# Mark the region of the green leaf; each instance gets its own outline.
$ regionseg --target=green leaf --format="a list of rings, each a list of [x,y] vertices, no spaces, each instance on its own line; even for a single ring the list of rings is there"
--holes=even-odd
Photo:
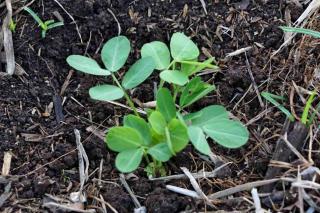
[[[89,94],[92,99],[103,101],[110,101],[119,99],[123,97],[124,96],[124,92],[118,87],[111,85],[97,85],[99,86],[95,86],[89,89]]]
[[[194,119],[191,120],[193,126],[203,127],[204,125],[214,123],[220,120],[224,119],[228,119],[228,113],[224,107],[220,105],[212,105],[207,107],[206,107],[199,111],[200,112],[195,112],[200,114],[199,116],[195,115],[193,115]]]
[[[188,129],[188,135],[191,142],[196,149],[200,152],[206,155],[209,155],[211,151],[204,134],[202,129],[199,127],[193,126],[189,126]]]
[[[203,126],[203,129],[206,134],[219,144],[225,147],[230,148],[237,148],[243,146],[247,142],[249,137],[249,133],[247,129],[241,122],[224,119],[209,123],[208,124]]]
[[[167,68],[168,68],[171,59],[169,50],[166,44],[162,42],[158,41],[154,41],[143,45],[142,49],[141,50],[141,54],[142,58],[150,56],[153,58],[156,64],[156,69],[159,70],[163,70]]]
[[[282,26],[280,27],[283,31],[288,32],[300,33],[312,36],[316,38],[320,38],[320,32],[308,29],[303,28],[299,28],[291,27]]]
[[[139,132],[142,137],[144,141],[144,145],[149,145],[151,142],[151,135],[149,126],[147,122],[143,119],[137,116],[133,115],[128,115],[124,117],[124,126],[133,128]]]
[[[153,59],[151,58],[153,57],[146,57],[140,59],[133,64],[128,71],[124,76],[122,83],[122,86],[126,89],[131,89],[137,86],[146,80],[152,73],[155,67],[155,64]]]
[[[120,152],[117,156],[115,161],[116,167],[120,172],[127,173],[131,172],[137,169],[141,162],[143,155],[143,149],[139,148],[140,149],[135,149],[127,150]]]
[[[186,107],[192,104],[214,90],[215,88],[215,86],[208,84],[203,82],[200,77],[195,77],[185,86],[180,97],[179,103],[181,107]]]
[[[277,100],[285,100],[285,98],[281,96],[275,95],[271,93],[266,92],[262,92],[261,95],[263,97],[270,102],[275,106],[287,116],[291,122],[294,122],[295,118],[294,117],[289,110],[287,110],[284,106],[280,104]]]
[[[181,72],[188,76],[189,76],[191,72],[192,74],[197,67],[197,65],[191,64],[181,63]],[[197,61],[197,59],[192,59],[194,60],[189,60],[192,61]]]
[[[165,70],[160,73],[160,78],[165,81],[169,83],[172,83],[181,86],[185,85],[188,81],[188,76],[181,72],[177,70]]]
[[[156,133],[161,135],[164,134],[165,128],[167,124],[166,120],[165,119],[162,114],[158,111],[153,111],[155,112],[152,112],[148,119],[149,122],[153,129]]]
[[[144,141],[142,137],[138,131],[130,127],[112,127],[107,134],[106,138],[106,142],[109,148],[114,151],[121,152],[125,150],[132,149],[134,149],[140,147],[144,144]]]
[[[199,62],[195,60],[191,61],[180,61],[182,68],[187,65],[194,66],[196,66],[192,69],[190,68],[182,71],[188,76],[195,74],[198,72],[199,72],[206,68],[216,69],[220,68],[218,66],[210,64],[215,60],[213,57],[210,58],[202,62]]]
[[[171,119],[176,117],[176,109],[175,104],[173,100],[173,98],[170,92],[167,88],[162,88],[158,90],[156,98],[156,107],[159,112],[164,116],[167,122],[171,121]]]
[[[111,39],[106,42],[102,49],[101,56],[103,62],[106,68],[111,71],[114,72],[118,71],[125,63],[129,55],[130,51],[130,41],[124,36],[118,36]]]
[[[42,20],[40,18],[32,9],[28,7],[24,7],[24,10],[28,12],[39,25],[43,30],[46,30],[46,26]]]
[[[101,76],[105,76],[110,75],[110,72],[106,70],[101,68],[96,61],[90,58],[80,55],[69,55],[66,60],[69,65],[73,68],[77,70],[88,74]]]
[[[178,33],[174,33],[171,38],[170,45],[171,54],[175,61],[190,60],[192,60],[198,58],[199,54],[199,50],[195,43],[192,40],[182,33],[176,32]]]
[[[170,136],[170,140],[172,144],[172,147],[175,153],[177,153],[179,152],[187,146],[189,139],[188,141],[188,136],[187,129],[183,123],[177,119],[172,119],[170,123],[168,125],[168,129]],[[170,146],[169,147],[170,149]]]
[[[164,162],[168,161],[171,157],[172,156],[167,144],[165,143],[160,143],[150,148],[147,152],[149,154],[154,158],[159,161]]]

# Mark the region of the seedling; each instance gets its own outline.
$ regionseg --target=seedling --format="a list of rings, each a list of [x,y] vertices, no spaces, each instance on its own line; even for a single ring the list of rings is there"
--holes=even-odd
[[[42,21],[38,15],[30,8],[29,7],[25,7],[24,10],[28,12],[34,19],[37,22],[41,28],[41,34],[42,38],[45,38],[47,31],[54,28],[61,26],[65,25],[64,24],[63,22],[56,22],[53,20]]]
[[[304,108],[300,121],[303,124],[307,126],[310,126],[313,122],[316,117],[316,113],[320,111],[320,102],[315,109],[312,113],[310,112],[312,107],[312,103],[313,103],[317,94],[316,91],[313,91],[309,97]],[[261,95],[263,97],[270,102],[285,114],[290,121],[293,122],[295,121],[295,118],[289,110],[285,108],[285,107],[276,100],[285,100],[285,98],[281,96],[279,96],[266,92],[262,92]]]
[[[230,120],[227,111],[223,106],[217,105],[208,106],[197,112],[182,114],[182,109],[185,109],[214,90],[215,86],[205,82],[194,75],[206,68],[215,69],[219,68],[214,63],[214,57],[202,62],[198,62],[199,50],[192,40],[182,33],[174,33],[170,42],[170,50],[164,42],[156,41],[143,45],[141,52],[142,57],[132,65],[120,81],[115,75],[124,65],[130,53],[130,42],[126,37],[122,36],[115,37],[106,42],[102,49],[101,58],[105,68],[101,68],[97,62],[90,58],[79,55],[72,55],[67,58],[67,63],[76,70],[89,74],[107,77],[111,76],[115,85],[109,84],[100,85],[90,88],[89,93],[92,99],[103,101],[112,101],[125,97],[135,115],[126,115],[123,121],[123,126],[111,128],[106,137],[106,142],[110,150],[119,152],[116,158],[116,166],[120,172],[131,172],[137,169],[144,157],[147,163],[145,170],[149,175],[164,174],[163,162],[167,161],[186,147],[190,141],[199,152],[209,155],[211,151],[207,139],[207,136],[222,146],[229,148],[238,148],[247,142],[249,135],[248,130],[238,121]],[[140,116],[127,91],[141,85],[155,70],[159,70],[161,80],[156,97],[156,110],[149,109],[146,120]],[[172,91],[164,87],[165,82],[171,84]]]

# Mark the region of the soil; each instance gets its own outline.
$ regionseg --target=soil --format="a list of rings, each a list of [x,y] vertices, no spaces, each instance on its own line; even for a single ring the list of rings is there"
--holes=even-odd
[[[69,198],[70,193],[79,190],[78,158],[74,133],[75,128],[80,130],[83,144],[90,161],[90,178],[85,186],[88,199],[86,206],[101,212],[100,204],[94,197],[102,198],[119,212],[132,212],[135,206],[131,198],[119,180],[119,174],[114,165],[115,154],[106,148],[102,139],[87,131],[88,127],[93,125],[102,131],[121,122],[121,117],[130,111],[108,103],[95,102],[89,98],[88,88],[102,81],[110,81],[72,71],[64,59],[71,54],[85,54],[99,61],[101,46],[108,39],[118,34],[117,23],[108,9],[112,10],[121,25],[121,33],[130,39],[132,47],[128,66],[141,55],[139,51],[143,44],[155,40],[167,42],[173,32],[181,31],[189,35],[202,48],[201,59],[208,53],[215,56],[221,68],[221,73],[205,75],[203,78],[212,82],[217,86],[217,91],[196,104],[190,111],[212,104],[223,104],[236,116],[245,123],[256,117],[263,110],[253,89],[246,92],[252,83],[246,64],[246,58],[243,54],[227,59],[225,54],[250,46],[254,47],[247,54],[255,81],[261,87],[260,91],[267,90],[277,94],[288,95],[291,81],[303,87],[307,85],[303,69],[309,61],[303,62],[292,70],[287,64],[291,49],[286,48],[270,62],[270,54],[283,43],[283,32],[277,27],[284,24],[284,12],[287,7],[292,11],[291,18],[293,23],[305,9],[279,0],[255,0],[246,5],[244,1],[224,0],[206,1],[206,15],[200,1],[188,0],[171,1],[165,0],[60,0],[62,6],[77,22],[80,38],[75,25],[63,9],[54,1],[35,1],[30,7],[41,16],[43,20],[58,19],[53,15],[57,10],[64,19],[65,25],[48,31],[47,35],[43,40],[38,26],[27,13],[21,12],[14,17],[17,22],[17,28],[13,36],[16,61],[26,71],[26,75],[0,79],[0,165],[3,165],[4,152],[10,152],[12,156],[10,175],[12,196],[0,207],[0,211],[45,212],[49,210],[41,206],[46,193],[61,198]],[[213,143],[211,147],[214,153],[233,162],[231,172],[227,177],[198,181],[206,195],[240,184],[263,179],[277,138],[271,136],[281,132],[285,117],[275,109],[248,126],[251,134],[249,143],[244,147],[236,150],[227,150]],[[142,205],[146,206],[148,212],[170,212],[216,210],[248,210],[252,204],[244,201],[219,200],[214,207],[206,206],[204,202],[166,190],[166,184],[192,189],[190,182],[185,179],[167,182],[159,181],[149,182],[142,167],[128,177],[127,182]],[[165,165],[169,174],[182,174],[180,167],[187,167],[192,173],[203,169],[210,170],[213,166],[196,153],[191,146]],[[157,80],[155,76],[133,92],[133,96],[142,102],[153,101],[153,83]],[[97,184],[94,178],[99,178],[99,168],[102,160],[102,184]],[[67,88],[62,92],[63,85],[69,75],[71,76]],[[320,158],[314,156],[315,167],[320,165]],[[0,183],[0,195],[4,192],[6,184]],[[22,2],[13,4],[14,9],[22,7]],[[287,199],[286,206],[293,204],[295,199]],[[313,52],[315,60],[319,57],[319,52]],[[297,103],[297,114],[302,110]]]

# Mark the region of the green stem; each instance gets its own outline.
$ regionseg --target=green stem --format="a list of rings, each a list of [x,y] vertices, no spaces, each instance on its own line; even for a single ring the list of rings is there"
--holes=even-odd
[[[120,83],[112,72],[111,71],[111,75],[114,81],[121,90],[122,88],[122,90],[124,93],[124,95],[130,107],[133,111],[136,116],[140,117],[140,116],[135,106],[134,105],[133,101],[132,101],[127,93]]]
[[[173,98],[175,104],[177,96],[177,95],[179,91],[179,86],[177,86],[173,85],[174,91]]]
[[[218,68],[218,66],[203,62],[189,61],[179,61],[177,62],[185,64],[198,65],[204,65],[209,68]]]

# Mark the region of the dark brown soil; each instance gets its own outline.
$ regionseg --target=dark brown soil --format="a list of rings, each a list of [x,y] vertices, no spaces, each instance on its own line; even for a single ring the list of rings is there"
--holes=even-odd
[[[72,54],[86,54],[98,60],[101,46],[104,42],[118,33],[117,23],[107,9],[111,9],[118,19],[123,33],[132,41],[132,50],[128,65],[140,56],[139,50],[144,43],[155,40],[167,42],[172,32],[181,31],[191,36],[202,50],[216,57],[222,71],[214,76],[210,75],[202,76],[207,80],[212,79],[218,89],[215,93],[196,104],[195,109],[211,104],[223,104],[245,123],[259,114],[262,110],[254,91],[250,90],[242,101],[240,99],[247,91],[252,82],[247,71],[244,54],[225,60],[226,54],[245,47],[254,46],[247,54],[256,83],[262,85],[261,90],[267,89],[278,94],[285,95],[289,87],[283,84],[284,77],[288,83],[293,80],[299,85],[304,86],[304,72],[293,71],[287,77],[288,69],[283,60],[287,58],[289,50],[285,50],[270,63],[269,59],[270,53],[282,44],[283,32],[277,27],[284,24],[284,11],[287,6],[295,12],[292,16],[293,22],[304,10],[277,0],[255,0],[242,10],[238,9],[239,1],[230,0],[206,1],[207,16],[199,1],[189,0],[170,1],[166,0],[61,0],[60,2],[74,18],[78,24],[83,43],[82,44],[73,22],[55,1],[35,1],[31,6],[45,21],[54,17],[53,12],[58,11],[65,20],[65,25],[49,31],[45,39],[41,39],[39,28],[32,18],[23,11],[14,17],[19,21],[14,36],[16,62],[26,70],[26,75],[0,79],[0,165],[2,165],[4,152],[10,151],[13,156],[10,173],[13,180],[11,190],[13,194],[0,209],[11,209],[15,212],[43,212],[42,201],[45,194],[68,198],[71,192],[79,190],[78,162],[74,132],[75,127],[81,131],[84,147],[89,157],[92,175],[85,188],[88,195],[88,206],[100,206],[92,197],[102,195],[104,200],[120,212],[133,212],[134,205],[128,193],[120,184],[118,171],[114,167],[114,153],[107,149],[103,141],[85,129],[93,124],[103,130],[116,124],[127,111],[120,107],[105,103],[92,101],[87,92],[89,88],[102,79],[73,72],[68,87],[60,98],[61,89],[70,71],[65,59]],[[276,138],[269,139],[273,134],[280,133],[284,117],[275,110],[249,126],[251,137],[247,146],[237,150],[226,150],[212,143],[212,150],[218,155],[225,157],[233,162],[231,174],[226,178],[218,178],[199,182],[206,195],[239,184],[262,179],[270,159]],[[208,210],[246,210],[250,206],[247,202],[233,203],[221,200],[215,208],[206,206],[203,202],[168,191],[165,187],[166,182],[151,182],[146,178],[142,166],[128,182],[141,204],[146,206],[148,212],[171,213],[189,210],[193,212]],[[213,168],[189,147],[165,165],[170,175],[181,173],[180,167],[186,167],[191,171],[196,172],[203,168],[208,170]],[[153,100],[153,78],[134,92],[134,97],[143,102]],[[113,182],[98,187],[92,178],[98,178],[97,169],[103,159],[102,180]],[[168,182],[172,185],[193,189],[188,180]],[[232,30],[219,36],[216,32],[218,25]],[[30,141],[25,137],[25,133],[38,135],[39,141]],[[57,107],[59,101],[63,100],[62,117]],[[52,112],[45,113],[50,104],[54,103]],[[6,185],[0,183],[0,196]],[[12,6],[16,9],[23,5],[18,2]],[[315,157],[314,161],[319,167],[320,159]],[[233,108],[239,100],[239,105]]]

